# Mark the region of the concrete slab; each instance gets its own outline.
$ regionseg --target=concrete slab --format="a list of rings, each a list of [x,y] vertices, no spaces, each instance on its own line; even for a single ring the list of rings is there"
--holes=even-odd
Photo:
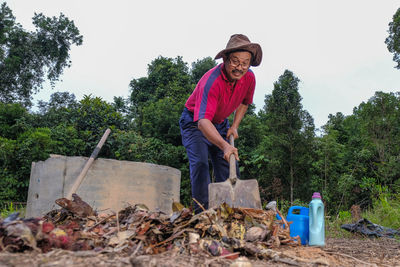
[[[85,201],[95,209],[99,211],[109,209],[109,210],[118,211],[130,204],[142,203],[149,207],[150,210],[160,210],[168,214],[172,213],[172,202],[180,200],[180,184],[181,174],[179,170],[171,167],[147,163],[114,160],[98,158],[94,162],[76,193]],[[40,162],[32,163],[27,205],[26,217],[34,217],[41,216],[53,209],[57,209],[60,207],[53,202],[57,199],[66,196],[88,159],[84,157],[75,157],[57,156],[53,155],[49,159]]]

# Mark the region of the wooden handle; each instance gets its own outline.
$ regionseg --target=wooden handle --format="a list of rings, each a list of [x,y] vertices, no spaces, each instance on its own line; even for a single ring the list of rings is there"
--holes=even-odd
[[[236,164],[236,162],[235,155],[232,153],[229,158],[229,179],[233,185],[234,184],[235,184],[237,179]],[[234,145],[234,139],[233,135],[230,135],[229,138],[230,143],[233,147]]]
[[[110,129],[107,129],[103,135],[101,139],[92,153],[89,159],[86,163],[84,167],[74,183],[68,194],[66,198],[71,200],[72,199],[72,195],[76,192],[84,178],[85,177],[88,170],[98,155],[102,147],[109,135],[111,131]]]

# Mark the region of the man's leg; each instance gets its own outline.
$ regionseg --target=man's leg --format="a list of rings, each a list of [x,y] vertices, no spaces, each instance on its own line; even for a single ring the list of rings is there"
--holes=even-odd
[[[210,183],[210,179],[208,159],[209,154],[208,149],[210,145],[208,141],[194,123],[191,124],[192,118],[190,113],[184,112],[182,115],[180,122],[182,139],[182,142],[186,150],[189,161],[190,173],[192,196],[197,201],[203,205],[206,210],[208,207],[208,184]],[[196,214],[203,210],[194,202],[194,210]]]
[[[192,142],[185,146],[187,153],[189,161],[190,173],[191,184],[192,196],[197,201],[206,209],[208,209],[208,184],[210,183],[210,179],[208,159],[208,145],[202,141],[202,137],[197,138],[192,138]],[[194,201],[194,210],[196,214],[203,210]]]
[[[224,159],[224,155],[222,150],[215,146],[212,146],[211,150],[210,148],[211,159],[215,177],[215,182],[222,182],[226,180],[229,176],[229,163]]]

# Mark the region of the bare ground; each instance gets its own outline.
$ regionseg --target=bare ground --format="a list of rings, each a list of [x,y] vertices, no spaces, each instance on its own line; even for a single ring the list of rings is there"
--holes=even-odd
[[[327,239],[326,246],[322,248],[316,247],[283,247],[272,250],[268,259],[257,259],[251,258],[249,259],[253,267],[260,266],[400,266],[400,241],[393,239],[366,239],[356,237],[352,238],[331,238]],[[244,259],[240,265],[238,259],[234,260],[218,257],[214,257],[204,254],[192,255],[180,254],[177,252],[168,252],[156,255],[147,255],[133,256],[122,253],[108,252],[110,253],[98,253],[90,251],[86,251],[74,252],[56,249],[48,253],[27,252],[25,253],[0,253],[0,267],[7,266],[39,266],[43,267],[58,266],[93,266],[97,267],[108,266],[203,266],[235,266],[249,266]]]

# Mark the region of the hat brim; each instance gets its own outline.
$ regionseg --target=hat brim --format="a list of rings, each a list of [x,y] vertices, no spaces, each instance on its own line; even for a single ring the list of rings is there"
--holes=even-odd
[[[250,52],[253,56],[253,57],[252,61],[250,65],[253,66],[259,66],[262,60],[262,50],[260,45],[255,43],[250,43],[252,44],[248,44],[231,48],[222,50],[215,56],[215,59],[224,58],[225,55],[229,53],[231,53],[238,50],[245,50]]]

